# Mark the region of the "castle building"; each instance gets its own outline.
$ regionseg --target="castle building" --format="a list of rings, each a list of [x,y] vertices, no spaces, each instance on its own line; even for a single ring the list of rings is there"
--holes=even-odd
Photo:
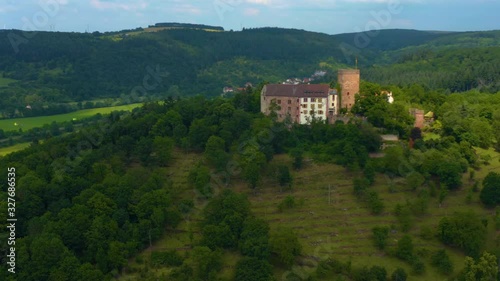
[[[315,118],[319,120],[324,120],[333,123],[336,117],[339,113],[340,106],[349,110],[355,102],[354,96],[359,92],[359,82],[360,74],[359,70],[339,70],[338,77],[338,82],[341,87],[342,91],[339,95],[336,89],[330,89],[329,84],[269,84],[264,86],[261,92],[261,112],[268,115],[273,111],[277,114],[278,120],[283,121],[288,115],[292,122],[303,124],[308,124]]]
[[[360,69],[342,69],[338,71],[338,83],[341,88],[341,96],[340,107],[349,110],[351,109],[355,102],[355,95],[359,93],[360,83]]]
[[[303,124],[311,123],[313,117],[320,120],[327,120],[337,115],[337,105],[338,101],[336,89],[330,89],[328,84],[300,84],[296,85],[284,84],[269,84],[263,87],[261,94],[261,112],[267,115],[273,110],[277,113],[278,120],[283,121],[288,115],[292,122]]]

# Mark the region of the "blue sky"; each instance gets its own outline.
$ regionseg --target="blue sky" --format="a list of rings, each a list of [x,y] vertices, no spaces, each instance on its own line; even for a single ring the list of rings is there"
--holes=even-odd
[[[333,34],[362,31],[374,29],[398,28],[428,30],[460,31],[500,29],[500,0],[186,0],[11,0],[0,0],[0,28],[12,29],[70,31],[82,32],[87,31],[114,31],[148,26],[157,22],[181,22],[205,24],[221,26],[226,29],[241,30],[242,27],[261,27],[265,26],[294,28]]]

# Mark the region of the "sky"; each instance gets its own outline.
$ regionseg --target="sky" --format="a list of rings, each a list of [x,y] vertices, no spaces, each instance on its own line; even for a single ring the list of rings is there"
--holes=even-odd
[[[425,30],[458,31],[474,31],[500,29],[500,0],[184,0],[0,0],[0,28],[5,29],[39,30],[52,31],[98,32],[115,31],[145,27],[160,22],[169,22],[192,23],[220,26],[227,30],[240,30],[244,28],[267,27],[277,27],[301,29],[330,34],[334,34],[393,28]]]

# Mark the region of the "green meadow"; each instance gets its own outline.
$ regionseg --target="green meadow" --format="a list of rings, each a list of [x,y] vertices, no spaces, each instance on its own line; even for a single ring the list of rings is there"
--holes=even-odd
[[[49,116],[30,117],[26,118],[20,118],[8,119],[0,120],[0,129],[6,131],[10,131],[19,130],[21,127],[24,131],[37,127],[42,127],[47,124],[51,124],[53,122],[60,122],[69,121],[75,119],[77,120],[86,118],[91,117],[97,114],[108,114],[114,111],[129,111],[142,105],[141,103],[139,103],[126,105],[100,108],[86,109],[77,111],[69,113]]]
[[[18,81],[13,79],[7,78],[5,78],[0,76],[0,87],[6,87],[11,83]]]
[[[10,153],[25,149],[26,148],[30,146],[30,142],[25,142],[27,143],[22,143],[16,144],[12,146],[1,148],[0,149],[0,156],[4,156]]]

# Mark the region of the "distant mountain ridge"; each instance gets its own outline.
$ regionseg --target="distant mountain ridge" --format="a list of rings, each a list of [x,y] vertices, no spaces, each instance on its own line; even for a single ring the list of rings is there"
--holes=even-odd
[[[224,86],[241,87],[248,81],[255,85],[262,81],[279,82],[292,77],[308,77],[317,70],[325,70],[330,74],[325,77],[333,80],[337,68],[354,67],[357,57],[362,79],[384,84],[393,83],[400,85],[420,83],[429,88],[442,88],[451,91],[461,91],[481,86],[483,90],[495,91],[500,88],[495,82],[500,80],[499,59],[500,31],[474,32],[441,32],[395,29],[333,35],[294,29],[272,28],[256,28],[233,31],[208,32],[202,27],[219,28],[214,26],[170,23],[158,23],[159,26],[184,26],[189,28],[169,28],[153,32],[140,29],[124,32],[97,33],[39,32],[25,32],[17,30],[0,30],[0,78],[4,77],[5,84],[0,83],[0,112],[5,116],[29,114],[25,109],[28,103],[34,108],[43,108],[49,105],[105,98],[121,98],[128,101],[143,100],[147,98],[199,94],[207,96],[220,95]]]

